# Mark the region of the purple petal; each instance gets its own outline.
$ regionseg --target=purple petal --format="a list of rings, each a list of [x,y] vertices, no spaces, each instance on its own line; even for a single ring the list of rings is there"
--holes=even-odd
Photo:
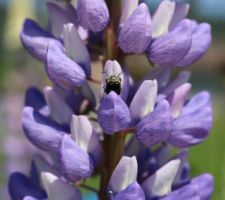
[[[57,84],[66,89],[82,86],[80,85],[84,84],[86,78],[84,70],[76,63],[71,59],[65,55],[62,49],[62,45],[60,45],[54,42],[50,42],[48,48],[47,59],[46,66],[46,70],[49,77],[55,84]]]
[[[145,196],[143,191],[140,185],[136,182],[135,182],[131,184],[127,187],[127,188],[119,192],[116,196],[111,199],[113,200],[145,200]]]
[[[59,149],[59,162],[62,172],[66,178],[70,181],[75,183],[76,182],[82,178],[88,178],[92,173],[93,169],[93,165],[87,152],[86,152],[77,145],[68,135],[64,135],[61,143]]]
[[[197,177],[193,179],[192,178],[191,184],[197,185],[198,187],[198,194],[201,200],[207,200],[211,199],[210,196],[211,198],[214,188],[214,179],[212,175],[210,174],[204,174],[202,175]]]
[[[76,16],[76,12],[74,8],[71,4],[67,3],[61,5],[54,2],[47,2],[46,4],[48,11],[50,23],[51,29],[52,34],[56,37],[59,38],[62,36],[63,30],[63,25],[69,23],[77,24]]]
[[[170,108],[168,102],[165,100],[161,100],[156,107],[153,112],[146,116],[136,127],[137,131],[136,135],[140,142],[146,145],[147,146],[151,146],[160,142],[166,141],[170,134],[172,129],[172,117],[170,112]]]
[[[20,38],[23,45],[26,50],[35,58],[43,62],[45,62],[47,54],[48,43],[51,41],[53,41],[57,42],[57,40],[53,39],[53,36],[49,33],[44,30],[34,21],[30,19],[26,19],[23,24],[23,26],[20,34]]]
[[[98,119],[99,123],[104,130],[107,134],[112,134],[121,130],[129,127],[131,119],[130,120],[130,115],[129,110],[127,106],[123,100],[114,92],[110,92],[109,94],[102,97],[98,111]]]
[[[81,104],[84,99],[82,98],[84,98],[80,92],[79,91],[69,90],[65,90],[61,87],[57,85],[54,85],[54,90],[57,94],[59,96],[66,102],[75,113],[79,113]]]
[[[159,199],[162,200],[182,200],[180,199],[185,200],[202,200],[198,195],[197,191],[197,187],[194,185],[188,185],[172,192],[165,197]]]
[[[131,15],[122,25],[119,32],[119,43],[120,47],[124,52],[129,53],[134,53],[139,54],[144,53],[144,52],[150,44],[151,38],[152,29],[151,24],[151,18],[148,7],[145,3],[141,3]]]
[[[211,43],[212,39],[211,31],[211,27],[210,25],[206,23],[201,23],[203,24],[198,25],[193,31],[191,46],[190,50],[188,52],[181,61],[180,61],[175,65],[179,67],[184,67],[192,64],[202,57],[208,49]],[[193,23],[195,23],[194,21]]]
[[[153,69],[146,75],[144,77],[141,82],[143,82],[145,80],[157,80],[158,89],[162,89],[164,87],[168,84],[171,72],[171,69],[166,68],[166,69],[163,67],[159,66]]]
[[[27,196],[31,196],[38,199],[44,199],[47,197],[45,191],[40,188],[41,187],[35,184],[26,176],[19,172],[14,172],[14,173],[10,175],[8,186],[9,191],[10,195],[13,200],[23,200],[23,198]]]
[[[54,166],[48,162],[45,158],[37,154],[36,153],[33,157],[33,163],[37,171],[38,175],[39,176],[40,176],[42,172],[49,172],[57,176],[60,176],[60,174],[56,167],[57,166]]]
[[[104,0],[94,0],[96,1],[90,0],[78,0],[77,5],[77,12],[78,20],[81,26],[82,26],[86,29],[88,29],[94,32],[98,32],[103,30],[106,26],[108,24],[109,18],[109,12],[106,4]]]
[[[62,135],[66,133],[62,131],[64,130],[63,129],[53,122],[48,119],[37,112],[32,109],[34,108],[29,107],[25,107],[23,111],[22,122],[23,128],[25,133],[27,137],[31,142],[33,144],[39,148],[46,151],[55,152],[57,151],[59,144],[62,138]]]
[[[181,114],[178,118],[174,120],[173,126],[173,130],[169,138],[168,142],[177,147],[184,148],[201,143],[208,135],[212,125],[212,109],[211,105],[210,94],[207,92],[201,92],[193,97],[184,108]]]
[[[31,107],[35,110],[38,111],[44,107],[46,106],[46,102],[44,96],[38,88],[34,87],[31,87],[27,89],[25,97],[25,106]]]
[[[85,44],[80,37],[78,32],[76,28],[73,23],[67,23],[69,24],[65,24],[64,27],[63,37],[65,49],[67,56],[74,60],[75,62],[83,68],[86,73],[87,77],[91,75],[91,66],[89,53]]]
[[[180,22],[172,31],[154,40],[150,46],[148,50],[148,55],[150,60],[158,65],[170,67],[174,65],[180,61],[186,54],[189,50],[191,45],[192,33],[192,31],[191,20],[185,19]]]
[[[157,98],[157,102],[158,102],[165,98],[169,95],[170,95],[178,88],[182,85],[186,83],[187,83],[190,78],[191,73],[187,71],[182,71],[184,72],[179,73],[172,81],[159,92],[160,93]]]
[[[171,20],[169,29],[171,30],[182,20],[187,16],[190,6],[189,4],[185,3],[176,3],[175,8],[175,9],[172,20]]]

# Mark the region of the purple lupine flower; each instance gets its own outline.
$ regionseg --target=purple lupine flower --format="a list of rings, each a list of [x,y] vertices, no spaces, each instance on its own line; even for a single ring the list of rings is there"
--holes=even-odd
[[[188,146],[197,144],[201,142],[207,137],[212,126],[212,110],[210,96],[208,92],[201,92],[193,97],[184,107],[179,117],[177,117],[174,121],[173,130],[169,140],[170,143],[178,147],[182,147],[183,148]]]
[[[94,2],[90,0],[78,0],[77,3],[77,14],[79,23],[85,28],[90,30],[94,32],[98,32],[103,30],[106,26],[108,24],[109,18],[109,12],[106,4],[104,0],[97,0]]]
[[[64,134],[66,134],[62,127],[61,127],[57,124],[46,117],[42,115],[33,109],[29,107],[25,107],[23,112],[22,121],[23,128],[26,135],[29,140],[37,147],[46,151],[55,152],[57,151],[59,144]]]
[[[30,180],[30,178],[18,172],[14,172],[16,173],[11,174],[8,185],[9,191],[10,194],[12,199],[22,199],[26,196],[31,196],[38,199],[44,199],[47,197],[45,191],[39,186],[32,182],[32,180]]]
[[[80,189],[84,187],[99,194],[99,199],[119,200],[124,199],[131,200],[160,199],[164,200],[193,199],[210,199],[213,191],[213,177],[207,173],[191,179],[189,163],[187,159],[188,148],[205,140],[209,133],[212,122],[212,110],[209,92],[202,92],[189,99],[188,95],[191,88],[189,72],[180,72],[173,80],[169,80],[173,67],[183,67],[191,64],[199,59],[208,48],[211,42],[211,32],[210,27],[207,23],[199,24],[193,20],[185,19],[189,9],[189,4],[180,4],[167,0],[162,1],[152,18],[146,3],[124,0],[122,2],[98,0],[94,2],[89,0],[72,1],[48,2],[49,26],[48,32],[31,20],[26,20],[23,26],[20,37],[24,46],[31,55],[44,63],[46,72],[53,85],[45,87],[42,94],[37,88],[32,88],[27,91],[22,118],[22,123],[25,134],[32,144],[43,151],[44,157],[38,155],[34,156],[29,177],[19,173],[13,174],[9,181],[9,191],[12,199],[25,200],[49,199],[54,200],[82,200]],[[156,68],[135,83],[125,63],[125,55],[119,47],[126,53],[140,54],[147,53],[150,61]],[[93,175],[99,177],[101,182],[99,191],[84,183]],[[95,64],[106,65],[101,69],[92,70]],[[102,79],[98,80],[94,75],[102,71]],[[183,148],[174,155],[173,146]],[[92,37],[98,37],[98,42],[94,42]],[[109,9],[111,14],[113,19],[109,19]],[[87,30],[91,31],[89,39]],[[92,33],[103,31],[97,35]],[[92,84],[98,84],[97,88]]]
[[[56,41],[51,34],[41,28],[37,23],[30,19],[26,19],[24,22],[21,32],[20,37],[23,45],[32,56],[37,59],[43,62],[45,62],[47,54],[48,44],[51,41]]]
[[[140,185],[136,182],[137,176],[137,162],[136,157],[132,157],[132,158],[123,156],[120,161],[116,167],[110,179],[109,184],[109,193],[112,197],[113,200],[126,199],[141,199],[139,200],[145,199],[144,194],[142,190]]]
[[[119,36],[119,45],[124,52],[129,53],[141,54],[147,51],[149,59],[154,63],[162,66],[171,67],[175,66],[182,67],[192,64],[202,56],[206,51],[208,49],[211,42],[211,29],[209,24],[205,23],[199,24],[193,20],[185,19],[189,9],[189,4],[179,4],[169,0],[166,0],[161,3],[151,19],[149,10],[145,2],[138,5],[136,1],[131,4],[126,4],[126,0],[123,4],[124,15],[121,16],[121,22]],[[201,38],[201,42],[197,41]]]
[[[146,50],[150,43],[151,39],[151,18],[148,9],[147,5],[145,3],[141,3],[138,7],[121,26],[120,28],[119,39],[119,43],[122,50],[127,53],[142,53]]]

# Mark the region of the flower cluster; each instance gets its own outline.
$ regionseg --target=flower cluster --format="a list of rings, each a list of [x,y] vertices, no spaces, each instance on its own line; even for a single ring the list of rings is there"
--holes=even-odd
[[[22,118],[22,124],[25,135],[32,144],[45,152],[47,156],[34,155],[29,176],[16,172],[11,175],[9,181],[9,192],[13,200],[78,200],[82,199],[80,189],[84,187],[97,192],[100,200],[151,200],[155,199],[166,200],[187,200],[194,199],[205,200],[210,199],[213,191],[213,177],[209,174],[203,174],[194,178],[190,178],[190,169],[187,159],[189,147],[199,144],[206,139],[210,131],[212,123],[212,110],[210,94],[205,90],[189,98],[191,86],[189,82],[190,72],[182,71],[171,78],[172,69],[185,67],[195,62],[205,53],[211,42],[211,34],[210,25],[206,23],[200,23],[186,18],[189,8],[189,4],[179,4],[169,0],[163,0],[152,17],[146,4],[137,0],[124,0],[120,1],[102,0],[82,0],[72,1],[56,0],[46,2],[49,18],[49,28],[45,30],[34,21],[30,19],[25,19],[20,36],[23,45],[30,54],[44,64],[46,73],[53,84],[45,87],[42,91],[34,87],[27,90]],[[127,53],[147,55],[150,63],[155,67],[140,80],[135,82],[124,63]],[[100,59],[99,68],[103,65],[101,81],[93,77],[92,55],[97,54]],[[84,181],[92,176],[100,176],[100,184],[97,190],[85,185]],[[98,86],[96,90],[90,85],[94,83]],[[122,11],[115,11],[115,7]]]

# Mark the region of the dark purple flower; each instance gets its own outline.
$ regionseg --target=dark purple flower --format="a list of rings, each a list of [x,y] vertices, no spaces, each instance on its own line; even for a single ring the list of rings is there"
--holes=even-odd
[[[24,200],[22,199],[26,196],[31,196],[38,199],[44,199],[47,197],[45,191],[42,189],[41,189],[39,185],[37,185],[31,181],[28,177],[19,172],[12,173],[9,179],[8,187],[10,195],[13,200]]]

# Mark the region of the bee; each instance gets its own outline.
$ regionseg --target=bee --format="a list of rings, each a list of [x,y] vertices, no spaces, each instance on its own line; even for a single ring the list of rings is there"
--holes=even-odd
[[[104,91],[107,95],[108,94],[112,91],[113,91],[119,95],[120,95],[121,91],[121,79],[120,77],[121,73],[117,75],[112,75],[108,77],[108,75],[105,81]],[[106,72],[102,72],[105,73],[107,76]]]

